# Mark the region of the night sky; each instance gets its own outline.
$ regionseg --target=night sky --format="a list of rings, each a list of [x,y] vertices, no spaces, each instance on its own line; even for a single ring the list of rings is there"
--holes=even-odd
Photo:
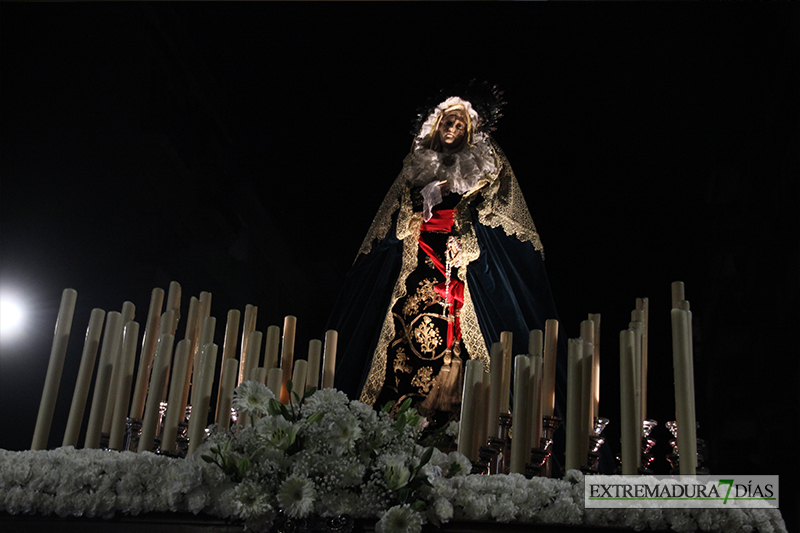
[[[668,437],[663,423],[674,418],[669,308],[671,281],[684,280],[694,315],[698,432],[709,444],[711,473],[797,474],[796,441],[790,435],[798,420],[800,369],[797,346],[798,297],[798,6],[789,4],[469,3],[414,4],[128,3],[23,5],[3,3],[1,10],[0,290],[24,300],[28,314],[24,333],[0,343],[0,448],[18,450],[30,447],[62,288],[78,290],[78,303],[49,446],[60,446],[91,309],[118,310],[126,299],[136,304],[138,322],[145,321],[151,289],[181,282],[185,317],[189,297],[210,290],[220,345],[227,311],[257,304],[259,331],[291,314],[298,317],[297,353],[304,358],[308,339],[320,338],[341,284],[376,211],[411,144],[410,128],[418,107],[443,88],[474,78],[498,84],[505,92],[506,106],[494,137],[508,156],[545,246],[546,264],[564,335],[576,338],[586,313],[602,313],[600,414],[613,420],[607,431],[614,452],[619,448],[618,333],[626,327],[637,297],[651,298],[650,416],[658,421],[657,469],[665,470]]]

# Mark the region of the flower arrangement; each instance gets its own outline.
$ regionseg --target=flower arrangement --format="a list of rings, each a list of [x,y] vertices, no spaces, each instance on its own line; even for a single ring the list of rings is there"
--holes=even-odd
[[[426,522],[439,525],[455,520],[486,520],[557,524],[612,525],[635,529],[710,530],[723,523],[726,530],[786,532],[779,510],[745,509],[736,512],[708,509],[640,509],[584,510],[583,474],[570,470],[564,479],[532,478],[516,475],[468,475],[472,464],[458,452],[447,453],[417,444],[424,421],[406,402],[391,417],[388,408],[378,411],[335,390],[307,391],[302,396],[290,391],[293,401],[288,405],[279,404],[267,387],[257,382],[245,382],[236,390],[234,405],[246,422],[237,432],[212,426],[208,440],[191,456],[181,460],[151,453],[116,452],[65,447],[50,451],[0,452],[0,511],[12,514],[56,514],[60,516],[111,517],[117,512],[134,515],[150,512],[200,512],[244,522],[248,529],[268,532],[278,520],[344,516],[375,520],[378,533],[418,533]]]

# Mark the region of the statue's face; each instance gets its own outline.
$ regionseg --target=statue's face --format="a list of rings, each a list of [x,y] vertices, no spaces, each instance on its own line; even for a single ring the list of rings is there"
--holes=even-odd
[[[466,136],[467,132],[467,122],[457,113],[452,113],[442,118],[439,124],[438,129],[439,140],[444,148],[450,149],[457,148],[462,143]]]

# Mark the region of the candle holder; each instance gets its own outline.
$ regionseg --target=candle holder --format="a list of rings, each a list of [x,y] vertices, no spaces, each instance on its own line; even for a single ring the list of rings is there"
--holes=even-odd
[[[126,418],[126,428],[124,440],[123,449],[128,451],[137,452],[138,450],[138,445],[141,437],[142,425],[142,420],[137,418]]]
[[[653,475],[652,469],[650,468],[654,458],[652,451],[656,443],[654,439],[650,438],[651,433],[657,424],[656,420],[644,420],[642,424],[642,440],[641,465],[638,470],[639,474]]]
[[[589,450],[587,458],[587,465],[581,468],[583,474],[598,474],[599,470],[598,466],[600,457],[599,450],[603,443],[605,442],[605,438],[601,435],[605,428],[609,424],[609,419],[600,417],[596,417],[593,424],[592,433],[589,437]]]
[[[159,404],[159,410],[157,422],[157,428],[155,438],[160,441],[163,434],[166,412],[169,404],[165,401],[161,401]]]
[[[670,421],[665,424],[669,430],[673,437],[669,442],[673,452],[667,454],[667,459],[671,467],[670,475],[680,475],[680,456],[677,439],[678,435],[678,430],[677,421]],[[703,464],[707,456],[707,446],[703,439],[697,438],[697,460],[696,475],[707,475],[711,472]],[[696,427],[699,428],[699,423],[696,423]]]
[[[478,460],[472,464],[471,474],[488,475],[492,473],[492,465],[496,463],[496,458],[500,451],[499,449],[491,445],[491,437],[490,439],[490,443],[484,446],[479,447],[478,454]]]
[[[561,418],[553,416],[544,416],[542,425],[543,433],[539,440],[539,447],[532,448],[530,462],[526,464],[526,477],[530,478],[535,477],[551,477],[551,465],[550,458],[552,454],[553,434],[562,422]]]
[[[494,474],[507,473],[508,467],[508,459],[510,455],[510,440],[509,436],[512,423],[512,416],[506,413],[499,415],[498,422],[497,436],[490,436],[488,439],[488,444],[479,448],[478,453],[478,460],[473,466],[472,473],[479,474]]]

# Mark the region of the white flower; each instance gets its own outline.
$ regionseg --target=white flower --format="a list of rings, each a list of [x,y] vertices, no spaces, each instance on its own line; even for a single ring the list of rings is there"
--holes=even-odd
[[[445,430],[445,434],[450,437],[454,438],[454,439],[458,437],[459,432],[460,428],[460,422],[455,420],[450,422]]]
[[[387,487],[391,490],[396,490],[406,485],[410,478],[410,471],[406,465],[408,457],[400,454],[393,456],[385,457],[386,470],[385,468],[385,480]]]
[[[357,440],[361,437],[362,431],[358,424],[357,420],[351,417],[340,417],[331,421],[328,425],[330,443],[336,450],[345,451],[352,448]]]
[[[240,518],[246,519],[258,517],[272,517],[273,509],[269,502],[268,494],[263,489],[255,483],[249,480],[245,480],[235,488],[233,496],[233,504],[235,509],[236,515]]]
[[[376,525],[375,529],[376,533],[420,533],[422,525],[422,518],[420,514],[412,509],[408,504],[393,506],[384,514]]]
[[[278,499],[284,512],[289,516],[295,518],[301,518],[307,516],[314,507],[315,491],[313,483],[308,479],[297,476],[291,476],[284,481],[278,493]]]
[[[281,416],[268,416],[259,420],[256,426],[257,433],[266,440],[269,444],[278,449],[284,451],[288,449],[294,442],[299,428],[292,423]]]
[[[265,385],[257,381],[244,381],[235,389],[232,405],[241,415],[260,416],[268,412],[268,407],[270,399],[274,399],[274,395],[270,389]]]

